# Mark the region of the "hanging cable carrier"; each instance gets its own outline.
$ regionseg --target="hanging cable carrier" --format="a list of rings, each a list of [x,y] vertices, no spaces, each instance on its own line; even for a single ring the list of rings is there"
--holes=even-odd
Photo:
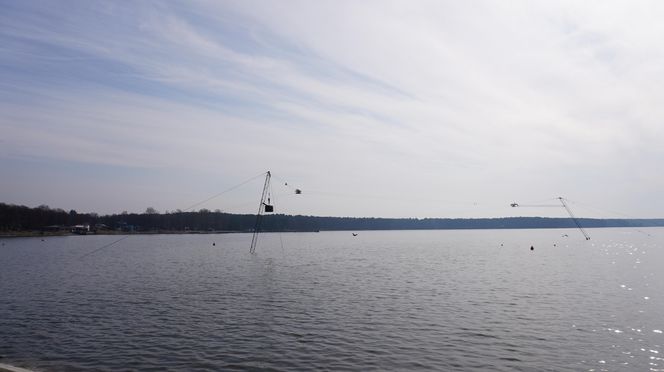
[[[258,238],[260,232],[262,219],[265,213],[274,213],[275,208],[272,202],[272,194],[271,183],[272,175],[270,171],[265,172],[265,180],[262,192],[253,232],[250,250],[251,254],[255,253],[255,249],[257,244]],[[295,188],[293,193],[298,195],[302,194],[301,189]],[[284,186],[288,186],[288,182],[284,182]]]

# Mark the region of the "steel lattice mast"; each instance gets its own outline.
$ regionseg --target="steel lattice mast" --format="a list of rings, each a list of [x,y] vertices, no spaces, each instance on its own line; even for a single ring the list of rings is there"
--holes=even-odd
[[[255,253],[255,248],[257,243],[258,235],[260,228],[260,224],[262,219],[263,213],[268,205],[265,202],[269,189],[270,185],[271,175],[270,171],[267,171],[264,185],[261,198],[257,215],[251,243],[250,252],[251,254]]]
[[[521,204],[514,202],[509,205],[512,207],[539,207],[537,208],[546,207],[562,207],[566,210],[570,217],[572,219],[576,226],[584,236],[586,240],[590,240],[590,237],[571,210],[563,197],[558,197],[557,200],[559,200],[562,205],[553,204]],[[553,198],[549,200],[554,200]]]
[[[570,216],[578,228],[582,233],[584,236],[586,240],[590,240],[590,237],[580,224],[579,222],[570,209],[565,201],[565,199],[561,197],[557,197]]]

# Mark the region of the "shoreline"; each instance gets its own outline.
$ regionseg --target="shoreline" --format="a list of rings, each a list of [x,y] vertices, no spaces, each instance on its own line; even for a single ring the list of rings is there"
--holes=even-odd
[[[202,234],[220,234],[243,233],[251,233],[251,231],[172,231],[153,231],[131,232],[115,231],[93,232],[85,234],[54,232],[30,231],[8,232],[0,232],[0,238],[11,238],[34,237],[55,237],[78,236],[89,236],[112,235],[169,235]]]
[[[22,231],[0,232],[0,239],[7,238],[22,238],[55,237],[80,236],[113,235],[205,235],[253,233],[253,231],[239,231],[217,230],[211,231],[207,230],[203,231],[193,230],[165,230],[143,231],[135,231],[131,232],[106,230],[82,234],[67,232],[31,231]],[[398,229],[335,229],[313,230],[283,230],[279,231],[261,230],[260,233],[312,233],[342,231],[362,232],[371,231],[425,231],[440,230],[445,231],[452,230],[456,231],[479,230],[563,230],[576,229],[573,227],[501,227],[491,228],[470,227],[466,228],[432,228]],[[663,226],[594,226],[583,228],[592,230],[599,229],[611,229],[615,228],[636,229],[658,228]]]

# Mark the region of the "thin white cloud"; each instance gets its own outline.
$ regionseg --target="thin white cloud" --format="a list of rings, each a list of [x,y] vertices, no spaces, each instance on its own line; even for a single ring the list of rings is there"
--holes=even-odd
[[[406,202],[389,206],[367,198],[347,203],[313,197],[296,211],[313,214],[428,216],[453,216],[464,211],[414,201],[413,193],[430,200],[461,200],[486,205],[515,198],[534,199],[562,194],[598,204],[609,203],[634,214],[656,216],[658,207],[644,202],[656,196],[653,186],[664,183],[657,166],[664,158],[661,95],[664,48],[661,44],[663,6],[653,2],[509,2],[275,2],[226,2],[97,4],[61,9],[44,5],[2,18],[1,38],[10,42],[4,49],[2,98],[20,90],[24,101],[1,101],[0,127],[8,144],[0,152],[5,163],[24,156],[119,166],[220,173],[239,176],[243,170],[276,167],[316,189],[332,189],[332,194],[381,195]],[[469,210],[471,215],[501,215],[515,212],[488,207]],[[50,77],[42,83],[30,79],[32,70]],[[11,74],[30,55],[23,74]],[[29,197],[15,191],[17,199]]]

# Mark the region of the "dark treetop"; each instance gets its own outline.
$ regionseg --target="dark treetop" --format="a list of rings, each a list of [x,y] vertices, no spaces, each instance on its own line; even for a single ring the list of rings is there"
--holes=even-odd
[[[7,233],[19,231],[67,231],[75,225],[89,225],[91,231],[130,231],[134,232],[165,231],[230,231],[235,232],[252,231],[255,221],[255,215],[245,214],[231,214],[218,211],[214,212],[204,209],[193,212],[158,213],[152,208],[148,208],[145,213],[126,213],[101,216],[95,213],[79,213],[74,210],[53,209],[44,205],[34,208],[0,203],[0,231]],[[494,218],[379,218],[327,217],[276,214],[264,216],[261,226],[261,231],[310,231],[345,230],[473,229],[561,228],[575,228],[574,222],[569,218],[516,217]],[[664,219],[598,219],[580,218],[580,222],[583,227],[635,227],[664,226]]]

